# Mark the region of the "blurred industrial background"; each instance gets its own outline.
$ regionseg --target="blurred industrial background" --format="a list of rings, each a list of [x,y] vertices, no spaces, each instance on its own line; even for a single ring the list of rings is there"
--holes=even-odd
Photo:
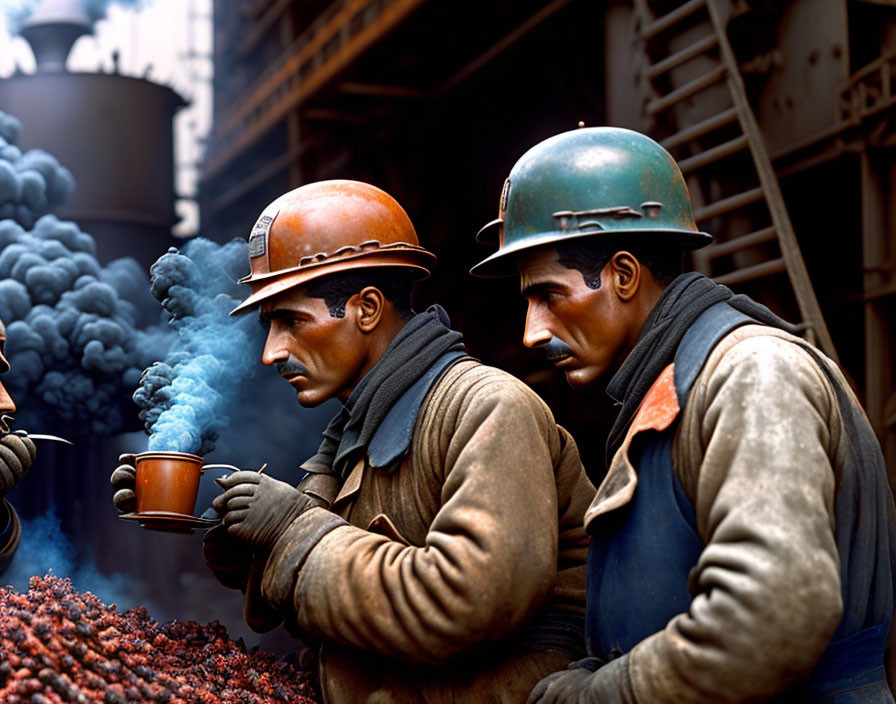
[[[702,252],[698,267],[807,327],[808,334],[845,366],[885,447],[892,473],[896,467],[896,390],[892,347],[896,285],[893,141],[896,4],[890,0],[642,0],[604,3],[585,0],[320,0],[316,2],[254,1],[216,4],[214,121],[199,188],[204,232],[228,236],[246,232],[261,206],[286,189],[314,180],[341,177],[365,179],[393,193],[412,215],[422,241],[440,256],[439,270],[422,288],[420,302],[442,301],[477,356],[521,375],[551,402],[561,422],[573,431],[587,461],[600,462],[606,402],[601,394],[570,393],[559,375],[521,348],[523,308],[512,281],[481,282],[464,274],[486,251],[473,244],[472,234],[495,215],[502,182],[517,158],[537,141],[581,123],[635,128],[661,140],[683,164],[701,227],[716,236],[718,244]]]
[[[97,265],[121,271],[120,256],[133,257],[144,270],[171,245],[197,233],[221,243],[246,235],[262,207],[281,193],[310,181],[339,177],[368,181],[392,193],[409,212],[423,244],[440,256],[437,269],[416,294],[416,308],[443,303],[475,356],[519,375],[541,394],[578,441],[585,463],[599,465],[613,408],[601,389],[572,393],[561,375],[520,344],[525,310],[514,280],[474,280],[465,272],[491,249],[474,242],[473,234],[496,214],[502,183],[516,159],[537,141],[580,124],[624,126],[661,139],[683,166],[700,226],[717,238],[694,262],[699,269],[803,325],[806,335],[842,363],[880,438],[896,484],[896,385],[893,344],[896,327],[896,167],[893,162],[896,85],[896,0],[638,0],[612,3],[589,0],[209,0],[124,2],[99,12],[87,0],[8,1],[14,39],[4,44],[24,56],[0,78],[0,110],[21,120],[18,149],[45,149],[70,171],[76,185],[67,203],[12,215],[26,231],[48,210],[94,237]],[[128,600],[156,603],[163,617],[220,619],[239,634],[239,598],[210,582],[198,551],[198,538],[149,533],[115,521],[107,479],[119,451],[139,449],[137,406],[105,439],[79,431],[79,450],[46,450],[28,480],[10,497],[26,517],[36,519],[53,506],[76,550],[89,546],[100,574],[120,573]],[[287,387],[277,410],[241,403],[254,442],[219,443],[217,461],[250,462],[278,453],[284,477],[313,450],[329,411],[303,415]],[[132,328],[165,327],[135,273],[115,295],[145,309]],[[174,77],[161,78],[146,68],[150,49],[165,49],[165,37],[178,44]],[[169,11],[167,32],[135,49],[144,22]],[[0,250],[0,312],[27,321],[28,312],[4,308],[3,261]],[[91,50],[91,70],[75,66]],[[46,395],[34,393],[26,401],[40,407]]]

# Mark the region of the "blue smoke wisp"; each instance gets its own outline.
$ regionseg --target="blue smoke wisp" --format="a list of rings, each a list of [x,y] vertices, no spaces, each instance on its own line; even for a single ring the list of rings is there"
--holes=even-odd
[[[204,455],[211,451],[221,431],[228,421],[228,408],[255,372],[263,341],[260,328],[251,317],[230,318],[229,311],[238,304],[241,294],[235,282],[238,272],[248,261],[245,241],[235,240],[221,246],[201,237],[188,242],[180,251],[173,248],[153,265],[151,291],[171,316],[169,323],[178,336],[166,358],[145,370],[134,396],[149,435],[149,449],[188,452]]]

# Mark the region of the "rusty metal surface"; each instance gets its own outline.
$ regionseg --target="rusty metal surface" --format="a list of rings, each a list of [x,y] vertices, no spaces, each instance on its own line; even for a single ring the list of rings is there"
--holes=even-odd
[[[839,92],[837,116],[842,126],[858,124],[865,119],[892,108],[896,102],[896,51],[890,50],[879,58],[857,71],[844,82]]]
[[[723,284],[742,284],[786,272],[803,321],[821,348],[833,359],[837,355],[813,289],[765,143],[751,105],[738,60],[728,36],[729,24],[738,10],[727,0],[689,0],[657,17],[646,0],[635,2],[641,51],[639,61],[646,127],[653,133],[676,130],[662,141],[672,150],[689,181],[698,224],[718,236],[717,243],[697,255],[696,260],[700,269]],[[723,243],[734,264],[725,271],[715,271],[711,263],[723,257],[711,250]],[[775,241],[781,253],[754,247]],[[760,204],[765,204],[769,215],[748,208]],[[772,228],[767,227],[770,215]]]
[[[849,43],[846,0],[791,0],[781,6],[785,8],[779,24],[766,30],[773,35],[778,54],[761,76],[762,88],[754,105],[757,121],[761,127],[769,152],[778,153],[829,129],[838,122],[838,98],[836,89],[849,77]]]
[[[766,200],[778,237],[778,242],[790,281],[804,322],[808,324],[817,339],[818,346],[830,357],[836,361],[837,355],[818,302],[796,238],[778,181],[766,149],[763,136],[749,103],[741,75],[736,69],[736,57],[727,41],[720,41],[720,52],[728,67],[728,85],[739,111],[740,123],[750,142],[750,148],[759,179],[766,194]],[[724,35],[725,29],[721,13],[716,6],[717,0],[706,0],[712,22],[718,35]]]
[[[861,155],[860,162],[862,224],[863,289],[866,296],[889,286],[892,290],[889,296],[867,298],[863,304],[865,323],[865,407],[872,425],[880,433],[885,455],[888,461],[890,485],[896,488],[896,378],[894,363],[894,337],[896,333],[896,321],[893,316],[896,278],[896,245],[884,233],[893,232],[893,212],[888,203],[894,196],[896,169],[886,152],[866,152]]]
[[[176,111],[186,103],[170,88],[140,79],[111,74],[65,73],[56,72],[14,76],[0,81],[0,107],[16,117],[25,125],[19,144],[22,149],[39,148],[52,153],[72,173],[77,185],[68,203],[55,212],[60,218],[74,220],[101,241],[103,255],[123,256],[134,243],[125,235],[136,233],[154,240],[156,252],[169,241],[171,227],[177,220],[174,208],[175,193],[172,119]],[[111,249],[105,248],[107,235]]]

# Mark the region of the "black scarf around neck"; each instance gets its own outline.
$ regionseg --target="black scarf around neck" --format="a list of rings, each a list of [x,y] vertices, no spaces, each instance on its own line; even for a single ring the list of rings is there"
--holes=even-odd
[[[309,471],[336,475],[344,480],[351,468],[367,447],[380,424],[397,400],[440,358],[448,352],[465,350],[461,333],[449,329],[450,321],[443,308],[435,304],[422,313],[416,315],[399,331],[375,366],[369,371],[350,395],[342,410],[330,423],[323,434],[323,439],[316,455],[302,465]]]
[[[705,310],[716,303],[726,301],[734,308],[761,323],[796,334],[798,329],[777,316],[763,305],[742,294],[735,295],[727,286],[717,284],[700,273],[689,272],[679,276],[668,285],[645,322],[635,346],[607,387],[607,392],[621,407],[607,440],[606,453],[607,466],[622,443],[628,428],[643,398],[663,369],[670,364],[685,333]]]

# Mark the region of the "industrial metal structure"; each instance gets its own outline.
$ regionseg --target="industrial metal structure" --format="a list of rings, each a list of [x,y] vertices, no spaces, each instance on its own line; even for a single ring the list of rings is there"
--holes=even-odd
[[[896,171],[893,166],[896,47],[896,3],[891,0],[642,0],[595,3],[584,0],[343,0],[294,3],[287,0],[246,0],[215,7],[215,122],[200,192],[205,231],[219,237],[244,236],[261,206],[280,193],[309,181],[338,177],[368,180],[395,195],[414,219],[422,243],[440,256],[440,265],[420,296],[444,301],[475,355],[523,376],[558,409],[559,420],[575,434],[587,463],[602,456],[599,428],[613,412],[600,394],[570,393],[554,370],[545,370],[518,344],[523,319],[491,314],[512,309],[512,284],[470,280],[463,272],[483,254],[472,243],[477,224],[493,217],[503,179],[512,163],[533,143],[579,123],[617,125],[646,131],[672,151],[687,176],[699,226],[717,237],[695,260],[697,268],[802,324],[807,336],[843,365],[881,438],[893,482],[896,469],[896,379],[893,350],[896,327],[896,212]]]
[[[93,31],[90,20],[77,3],[44,3],[26,20],[20,31],[33,50],[38,70],[32,74],[18,73],[0,82],[0,109],[18,118],[24,126],[20,144],[23,150],[39,147],[55,156],[73,175],[77,185],[67,205],[54,213],[62,220],[72,220],[97,240],[99,258],[103,263],[122,256],[133,256],[147,268],[172,242],[171,229],[177,220],[175,213],[173,119],[175,112],[186,104],[182,97],[169,87],[142,79],[114,73],[69,72],[64,63],[76,39]]]

